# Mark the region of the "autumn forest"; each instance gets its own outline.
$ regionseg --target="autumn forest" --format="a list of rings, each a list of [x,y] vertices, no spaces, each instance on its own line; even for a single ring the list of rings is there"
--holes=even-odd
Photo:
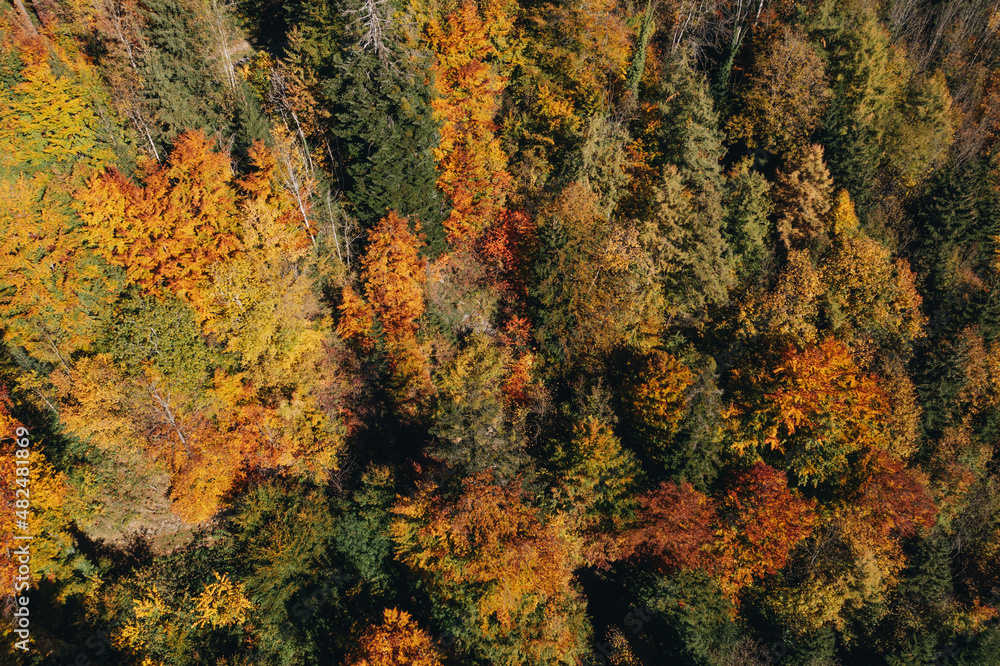
[[[156,666],[543,666],[998,665],[1000,654],[1000,6],[994,0],[114,0],[7,0],[0,9],[0,528],[4,613],[0,663]]]

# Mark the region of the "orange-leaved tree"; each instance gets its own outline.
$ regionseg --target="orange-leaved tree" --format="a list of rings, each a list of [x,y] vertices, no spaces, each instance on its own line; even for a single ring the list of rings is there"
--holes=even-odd
[[[620,550],[617,557],[633,557],[650,562],[661,572],[668,572],[679,569],[699,569],[712,567],[715,556],[710,551],[715,535],[714,526],[718,516],[712,499],[694,489],[690,483],[683,482],[679,485],[671,481],[662,483],[656,488],[645,493],[640,497],[635,525],[622,531]]]
[[[348,659],[347,666],[440,666],[441,662],[440,656],[428,632],[420,628],[409,613],[394,608],[384,610],[382,624],[368,627],[359,639],[357,645]]]
[[[0,310],[5,319],[6,339],[23,348],[40,360],[67,366],[73,352],[89,347],[99,332],[99,312],[109,304],[118,288],[105,265],[84,246],[82,235],[74,226],[71,211],[62,205],[49,178],[37,174],[30,178],[23,176],[12,182],[0,179]]]
[[[764,455],[777,453],[797,484],[842,483],[849,470],[852,456],[866,449],[885,449],[891,447],[889,401],[877,378],[858,369],[846,345],[832,338],[827,338],[818,344],[799,349],[791,345],[783,352],[778,367],[763,374],[757,382],[756,404],[738,406],[736,410],[745,417],[734,443],[736,451],[742,453],[763,449]]]
[[[751,467],[736,474],[730,479],[718,504],[719,517],[717,534],[722,538],[713,545],[713,553],[720,556],[715,565],[720,576],[722,589],[733,596],[759,578],[776,572],[784,567],[794,546],[810,535],[817,518],[814,501],[800,497],[796,491],[789,489],[786,474],[759,461]]]
[[[212,263],[232,255],[239,246],[236,231],[236,196],[232,183],[232,171],[227,156],[212,150],[210,143],[200,131],[191,131],[178,137],[167,163],[163,166],[147,164],[142,186],[137,186],[115,169],[94,177],[77,194],[88,240],[107,261],[124,268],[127,280],[142,287],[147,293],[158,295],[167,290],[188,299],[205,278]]]
[[[527,494],[516,479],[501,486],[489,470],[464,480],[459,496],[449,500],[431,484],[423,485],[415,496],[398,501],[392,529],[398,559],[424,581],[435,602],[449,608],[460,620],[474,652],[495,663],[574,663],[582,654],[581,596],[573,581],[573,570],[580,564],[577,549],[558,517],[548,520],[528,502]]]
[[[392,367],[393,390],[400,406],[407,412],[412,412],[425,396],[433,391],[427,357],[417,337],[418,321],[426,306],[427,261],[418,254],[422,243],[418,226],[416,232],[410,230],[407,219],[391,211],[368,235],[368,250],[362,260],[361,276],[366,298],[362,299],[349,285],[344,289],[337,332],[343,338],[368,350],[374,343],[374,321],[379,322],[384,341],[384,347]]]
[[[637,444],[654,456],[663,452],[669,445],[687,409],[687,399],[688,389],[695,380],[695,374],[674,356],[662,350],[654,349],[642,357],[631,360],[626,368],[627,375],[622,392],[623,406],[627,415],[627,423]]]
[[[439,145],[434,151],[439,170],[438,187],[450,200],[453,209],[444,223],[449,242],[454,246],[473,239],[501,212],[510,177],[506,170],[506,157],[501,147],[493,118],[507,80],[497,74],[494,64],[500,58],[494,41],[503,41],[513,26],[513,19],[500,3],[483,3],[483,13],[473,0],[467,0],[448,15],[443,25],[438,20],[432,20],[426,30],[426,39],[436,55],[434,70],[438,95],[432,103],[436,119],[441,123]]]

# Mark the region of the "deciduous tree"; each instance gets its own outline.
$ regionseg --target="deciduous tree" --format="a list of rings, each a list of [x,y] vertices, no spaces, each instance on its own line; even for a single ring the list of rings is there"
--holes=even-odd
[[[232,255],[239,247],[236,231],[236,195],[231,183],[232,173],[228,158],[213,150],[202,132],[190,132],[179,137],[166,165],[149,165],[141,187],[132,183],[122,174],[114,170],[92,178],[88,186],[77,194],[89,241],[107,261],[124,268],[128,282],[138,285],[150,294],[159,295],[165,289],[188,299],[207,276],[211,263]]]
[[[392,608],[384,611],[382,624],[368,627],[359,639],[358,644],[347,662],[348,666],[440,666],[441,660],[429,634],[420,628],[409,613]]]
[[[580,557],[565,533],[561,518],[544,519],[538,510],[531,506],[518,480],[500,486],[489,471],[464,479],[460,495],[451,502],[429,485],[420,488],[416,496],[399,500],[392,529],[399,560],[425,581],[434,601],[457,622],[457,633],[467,636],[473,652],[491,660],[514,664],[537,663],[538,659],[551,663],[572,663],[583,654],[586,627],[572,573]]]

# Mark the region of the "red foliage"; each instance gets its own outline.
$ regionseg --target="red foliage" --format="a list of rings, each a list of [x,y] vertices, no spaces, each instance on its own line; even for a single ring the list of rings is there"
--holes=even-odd
[[[672,482],[663,482],[658,489],[647,492],[641,497],[637,526],[625,532],[622,536],[620,557],[636,556],[652,561],[662,572],[682,568],[700,568],[708,566],[710,561],[709,547],[714,537],[713,524],[717,516],[711,499],[694,489],[690,483],[685,482],[679,487]]]
[[[815,501],[801,498],[788,487],[786,474],[759,461],[751,468],[738,474],[731,479],[719,507],[724,526],[720,531],[723,538],[717,547],[733,569],[722,572],[724,590],[733,593],[751,583],[753,579],[776,572],[787,563],[790,551],[799,542],[809,536],[816,520]]]
[[[536,241],[536,228],[530,217],[524,212],[506,210],[499,214],[494,222],[480,234],[476,242],[476,253],[496,285],[516,298],[524,298],[527,294],[527,284],[529,277],[531,251]]]

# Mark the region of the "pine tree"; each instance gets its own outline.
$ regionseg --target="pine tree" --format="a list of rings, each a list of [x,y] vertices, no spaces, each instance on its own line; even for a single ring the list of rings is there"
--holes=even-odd
[[[384,35],[384,55],[352,45],[345,46],[334,59],[331,73],[321,84],[324,97],[332,103],[330,126],[342,172],[342,186],[363,228],[370,229],[390,211],[418,220],[427,233],[432,247],[440,248],[444,238],[442,220],[446,217],[447,206],[436,188],[438,178],[433,152],[438,143],[438,128],[433,116],[431,86],[429,80],[431,61],[428,54],[407,48],[395,28]]]
[[[826,148],[832,174],[837,182],[847,188],[864,207],[874,203],[876,178],[889,149],[889,132],[894,124],[901,122],[896,110],[902,94],[902,86],[908,72],[901,53],[891,45],[890,35],[874,16],[866,16],[862,19],[844,20],[845,25],[824,32],[829,61],[829,74],[833,87],[833,96],[826,113],[822,138],[822,143]]]

